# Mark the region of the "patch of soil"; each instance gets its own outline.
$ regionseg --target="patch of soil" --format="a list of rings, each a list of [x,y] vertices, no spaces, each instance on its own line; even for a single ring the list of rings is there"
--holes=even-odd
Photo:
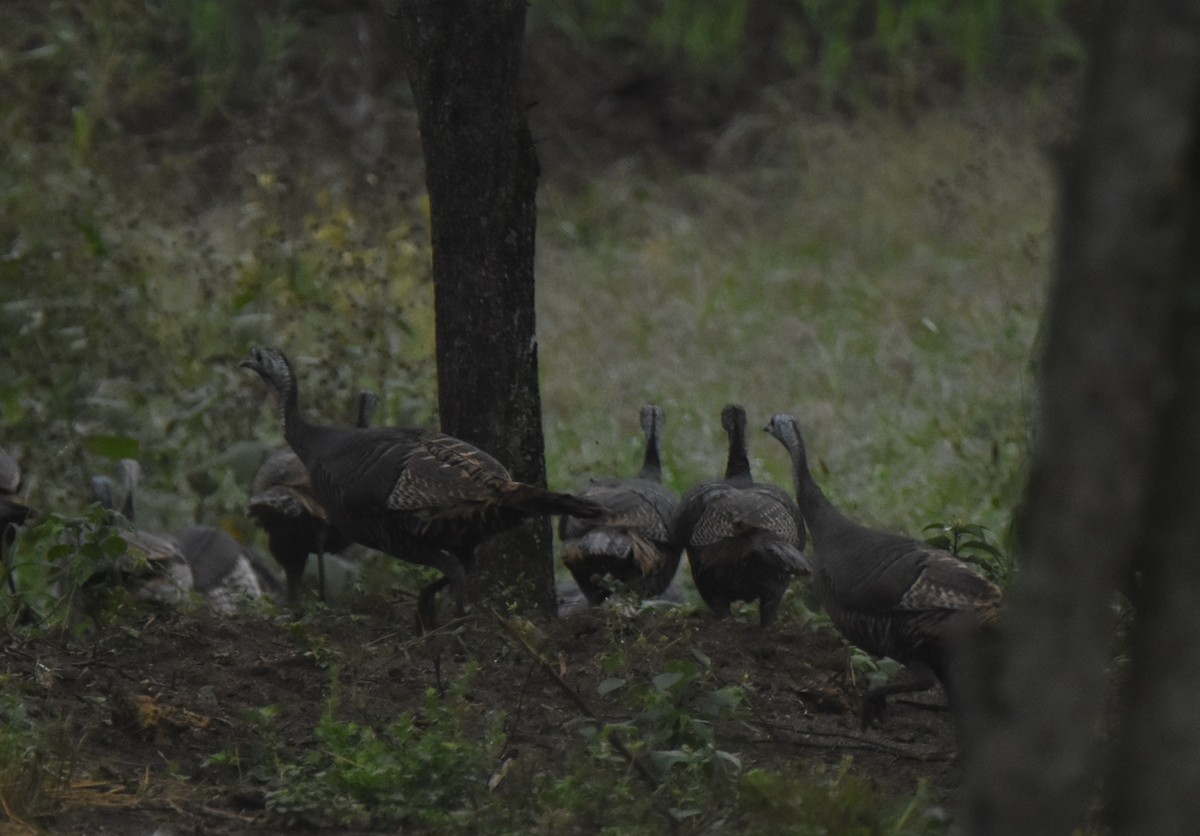
[[[926,778],[934,802],[951,806],[955,779],[953,728],[940,690],[892,702],[881,728],[858,728],[860,684],[850,682],[846,647],[833,631],[784,623],[763,631],[750,611],[743,617],[717,622],[704,612],[649,610],[625,615],[608,608],[523,623],[527,646],[490,610],[475,612],[425,636],[414,635],[412,605],[375,602],[368,613],[325,610],[294,621],[290,616],[173,613],[153,617],[136,628],[118,627],[84,641],[11,641],[0,650],[0,671],[22,683],[28,713],[39,719],[65,718],[80,752],[55,814],[33,823],[56,833],[151,832],[241,834],[277,832],[264,814],[262,780],[212,763],[213,756],[262,749],[261,709],[275,707],[271,736],[277,760],[299,760],[314,741],[314,728],[338,679],[338,718],[381,727],[422,704],[427,689],[455,683],[469,663],[479,665],[468,699],[505,714],[509,753],[542,764],[565,763],[586,746],[573,724],[585,708],[606,721],[628,717],[622,689],[601,695],[596,688],[618,654],[625,680],[648,683],[673,660],[702,661],[714,686],[739,685],[747,691],[738,722],[720,741],[722,748],[737,753],[746,768],[799,762],[837,765],[847,755],[884,790],[909,795]]]

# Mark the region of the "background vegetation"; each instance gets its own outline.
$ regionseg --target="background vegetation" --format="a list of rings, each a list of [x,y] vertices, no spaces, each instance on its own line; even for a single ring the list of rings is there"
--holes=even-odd
[[[716,0],[706,3],[607,1],[532,4],[527,38],[531,118],[544,166],[538,249],[539,330],[550,484],[566,488],[592,474],[631,473],[639,456],[638,405],[652,399],[667,409],[666,476],[680,490],[721,470],[725,447],[717,416],[724,402],[741,401],[757,425],[779,410],[802,417],[823,483],[835,500],[867,521],[916,534],[929,523],[973,523],[1003,537],[1020,496],[1030,432],[1032,366],[1043,292],[1053,261],[1054,170],[1049,152],[1069,129],[1088,3],[1059,0],[959,3],[948,0]],[[299,363],[304,403],[321,418],[344,420],[356,388],[382,393],[381,421],[435,423],[428,229],[418,136],[385,6],[219,0],[105,0],[98,4],[12,0],[0,9],[0,253],[0,443],[23,462],[28,497],[40,509],[73,515],[85,508],[87,478],[124,454],[142,459],[148,484],[141,515],[148,527],[175,530],[194,518],[255,538],[241,514],[251,473],[279,436],[260,382],[235,367],[252,344],[279,344]],[[401,725],[379,738],[324,722],[309,774],[341,770],[338,751],[406,743]],[[756,474],[788,485],[786,458],[764,435],[750,438]],[[8,746],[47,736],[7,701]],[[830,781],[854,796],[853,777]]]
[[[662,400],[669,414],[668,462],[677,488],[714,471],[721,455],[716,413],[726,400],[744,400],[755,422],[780,409],[799,411],[833,476],[833,492],[894,526],[958,516],[1002,528],[1015,499],[1026,438],[1028,364],[1049,257],[1053,192],[1044,146],[1062,130],[1058,64],[1079,54],[1058,3],[713,3],[687,15],[681,3],[536,4],[530,13],[531,95],[561,91],[563,104],[532,109],[546,164],[539,271],[540,319],[552,483],[630,465],[639,401]],[[31,499],[47,509],[78,506],[87,474],[132,451],[146,461],[152,515],[171,525],[195,510],[195,488],[217,493],[200,515],[235,515],[256,441],[276,442],[259,390],[234,365],[252,343],[279,343],[300,360],[307,404],[326,417],[341,417],[359,385],[384,393],[386,421],[434,421],[427,239],[418,147],[385,16],[369,4],[339,15],[318,4],[167,0],[149,4],[112,0],[86,14],[70,3],[6,3],[0,75],[10,93],[1,104],[5,379],[0,384],[3,442],[25,462]],[[748,59],[766,48],[750,23],[762,6],[778,25],[769,46],[788,68],[760,80]],[[580,55],[578,84],[566,86],[546,68],[565,42]],[[563,125],[588,118],[613,138],[590,144]],[[854,107],[849,118],[811,98],[812,81]],[[760,451],[768,473],[783,479],[782,457]],[[899,63],[924,61],[898,89]],[[646,126],[645,114],[656,111],[672,124]],[[933,96],[948,106],[921,108]]]

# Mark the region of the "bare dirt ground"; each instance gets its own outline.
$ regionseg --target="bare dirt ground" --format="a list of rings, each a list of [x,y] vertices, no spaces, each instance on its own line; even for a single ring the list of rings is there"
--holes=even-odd
[[[739,719],[720,744],[740,757],[744,767],[826,763],[835,767],[847,756],[883,790],[910,795],[926,779],[930,803],[952,810],[955,779],[953,730],[940,690],[892,705],[881,729],[860,730],[857,715],[862,684],[851,682],[846,647],[832,631],[784,624],[763,630],[752,612],[721,622],[689,609],[622,614],[606,608],[532,622],[542,660],[506,631],[495,613],[482,609],[422,637],[414,634],[412,605],[378,600],[358,612],[323,610],[296,621],[289,615],[260,614],[219,617],[206,612],[162,614],[82,640],[11,642],[0,648],[0,671],[25,683],[26,710],[37,719],[67,718],[69,743],[78,750],[56,814],[10,827],[67,834],[163,832],[233,834],[282,832],[266,814],[263,779],[214,763],[213,756],[262,747],[254,712],[274,706],[273,757],[294,762],[312,745],[314,729],[337,678],[339,719],[383,727],[423,701],[427,688],[444,689],[472,662],[480,667],[465,698],[503,716],[507,758],[545,767],[579,755],[586,745],[573,725],[585,708],[604,721],[621,721],[628,711],[619,691],[601,696],[596,687],[607,675],[601,662],[620,652],[624,679],[649,682],[673,659],[709,659],[713,685],[740,685],[747,691]]]

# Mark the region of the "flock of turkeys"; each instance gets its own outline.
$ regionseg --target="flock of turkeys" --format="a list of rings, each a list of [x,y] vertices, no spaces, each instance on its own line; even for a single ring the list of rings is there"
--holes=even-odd
[[[515,481],[499,461],[473,445],[440,432],[418,428],[370,426],[377,399],[366,391],[357,397],[352,425],[317,425],[305,420],[293,367],[281,351],[261,347],[240,365],[257,373],[277,396],[286,447],[267,458],[255,478],[247,513],[266,533],[269,550],[285,575],[285,590],[264,558],[217,527],[192,525],[172,539],[133,528],[138,466],[132,459],[119,462],[116,479],[99,475],[92,480],[92,498],[118,523],[127,547],[115,563],[97,573],[122,577],[141,571],[138,595],[166,602],[179,601],[194,589],[218,612],[233,612],[243,599],[277,594],[298,605],[309,554],[317,555],[321,595],[325,595],[324,556],[355,543],[442,573],[419,592],[417,611],[421,630],[436,626],[436,593],[448,587],[459,614],[468,602],[467,583],[480,543],[535,516],[559,516],[560,556],[589,605],[599,605],[619,587],[643,599],[664,595],[686,552],[696,590],[717,618],[729,615],[732,603],[757,601],[761,625],[773,623],[793,575],[809,576],[813,594],[843,637],[872,655],[891,657],[909,668],[910,678],[870,689],[864,702],[863,723],[877,718],[888,694],[929,688],[940,680],[953,698],[948,660],[960,632],[995,622],[1001,609],[1001,591],[961,560],[922,541],[862,526],[836,509],[812,477],[798,419],[777,413],[764,429],[784,446],[792,462],[794,493],[753,479],[747,450],[745,410],[726,405],[720,417],[729,441],[725,474],[694,486],[680,497],[661,482],[661,448],[665,419],[662,408],[647,403],[640,411],[646,451],[640,472],[629,478],[594,479],[572,495]],[[22,477],[16,460],[0,450],[0,552],[10,590],[14,580],[7,561],[16,530],[32,513],[19,492]]]

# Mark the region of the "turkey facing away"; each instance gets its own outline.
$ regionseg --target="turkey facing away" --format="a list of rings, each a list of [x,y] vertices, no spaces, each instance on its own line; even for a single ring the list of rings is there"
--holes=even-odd
[[[804,525],[797,506],[788,493],[777,486],[753,482],[745,445],[746,412],[740,405],[727,405],[722,412],[722,423],[729,440],[728,456],[724,479],[705,481],[684,493],[675,525],[675,541],[685,545],[697,591],[718,618],[729,616],[731,602],[759,600],[760,622],[765,627],[774,621],[792,574],[809,572],[809,564],[802,551],[805,543]]]
[[[267,535],[269,551],[285,572],[288,602],[294,606],[301,600],[303,576],[311,553],[317,555],[319,593],[322,601],[326,601],[325,553],[344,550],[352,542],[341,530],[330,524],[325,510],[314,496],[308,469],[290,447],[284,447],[271,455],[261,466],[255,476],[246,512]],[[355,398],[355,427],[369,427],[379,399],[373,392],[362,391]]]
[[[658,405],[646,404],[641,409],[641,422],[646,442],[642,469],[634,479],[595,479],[577,494],[605,508],[603,516],[587,519],[565,515],[560,519],[559,532],[562,543],[561,558],[591,606],[599,604],[612,593],[602,580],[606,574],[627,585],[642,598],[660,595],[671,582],[680,561],[682,547],[671,540],[671,527],[680,498],[661,482],[661,456],[660,441],[665,420],[663,410]]]
[[[105,577],[112,577],[130,589],[136,599],[170,605],[182,604],[193,587],[192,569],[174,539],[134,528],[134,498],[140,476],[140,465],[134,459],[122,459],[117,464],[118,483],[105,475],[94,476],[91,480],[92,500],[111,513],[111,523],[116,526],[126,545],[126,552],[118,558],[115,564],[98,567],[88,584],[103,582]]]
[[[439,569],[444,576],[424,586],[418,598],[418,615],[423,628],[435,624],[435,595],[449,584],[459,612],[464,609],[466,576],[474,566],[476,547],[489,536],[514,527],[530,516],[561,514],[592,516],[604,511],[591,501],[515,481],[497,460],[471,444],[439,432],[418,428],[358,428],[310,424],[300,412],[298,386],[289,360],[275,348],[259,348],[241,365],[258,373],[277,395],[285,439],[310,472],[313,493],[333,524],[354,541],[406,561]]]
[[[864,726],[880,717],[888,694],[929,689],[939,679],[949,690],[948,673],[949,657],[959,631],[997,619],[1001,604],[1001,590],[953,555],[913,538],[871,529],[846,517],[829,501],[810,473],[799,423],[792,415],[777,414],[764,429],[782,443],[791,456],[797,500],[812,537],[815,587],[832,623],[849,642],[876,656],[888,656],[907,666],[916,679],[877,686],[867,693],[863,709]]]

